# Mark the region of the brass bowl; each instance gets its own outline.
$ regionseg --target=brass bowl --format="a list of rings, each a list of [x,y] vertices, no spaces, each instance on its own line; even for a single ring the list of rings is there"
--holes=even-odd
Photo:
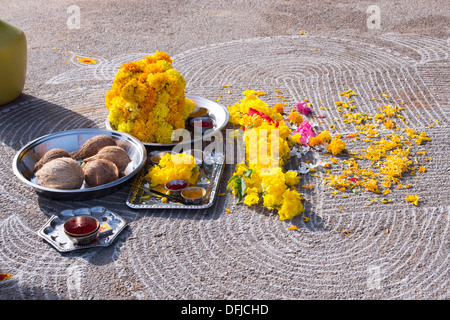
[[[197,204],[202,203],[205,195],[206,195],[206,190],[204,189],[205,188],[192,186],[185,189],[181,192],[181,195],[188,205],[189,204]]]

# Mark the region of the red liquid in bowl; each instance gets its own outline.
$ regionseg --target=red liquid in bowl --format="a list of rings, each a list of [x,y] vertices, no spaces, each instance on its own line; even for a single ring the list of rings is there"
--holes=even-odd
[[[188,186],[188,182],[178,181],[180,182],[168,183],[166,186],[166,188],[173,191],[181,190],[187,187]]]
[[[198,127],[207,128],[212,127],[214,126],[214,122],[212,119],[208,118],[205,118],[201,119],[195,119],[192,123],[192,124],[194,127]]]
[[[98,229],[99,225],[98,221],[95,219],[96,218],[79,216],[80,217],[75,217],[70,219],[64,224],[64,228],[66,232],[72,235],[79,236],[90,234]]]

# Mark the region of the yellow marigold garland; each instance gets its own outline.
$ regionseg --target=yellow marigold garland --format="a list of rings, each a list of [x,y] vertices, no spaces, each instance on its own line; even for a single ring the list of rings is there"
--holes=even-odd
[[[245,163],[236,164],[235,171],[229,181],[228,186],[234,194],[239,196],[239,201],[243,200],[244,204],[250,206],[262,203],[265,207],[277,210],[281,220],[291,219],[305,211],[301,202],[302,197],[299,192],[291,187],[298,184],[300,178],[297,172],[283,170],[283,165],[289,158],[290,149],[288,141],[291,130],[283,120],[282,109],[278,103],[272,108],[258,97],[266,93],[260,91],[248,90],[243,92],[245,97],[239,102],[229,108],[231,123],[245,128],[243,140],[245,144],[246,156]],[[301,119],[301,115],[291,111],[289,117],[297,122]],[[272,145],[278,146],[274,151]]]
[[[143,142],[152,143],[172,143],[171,137],[174,129],[183,129],[187,118],[195,109],[194,103],[189,99],[185,97],[185,79],[172,65],[173,61],[166,52],[157,51],[153,56],[148,56],[141,60],[123,64],[116,74],[111,90],[107,92],[105,100],[106,107],[109,111],[108,119],[113,129],[131,134]]]

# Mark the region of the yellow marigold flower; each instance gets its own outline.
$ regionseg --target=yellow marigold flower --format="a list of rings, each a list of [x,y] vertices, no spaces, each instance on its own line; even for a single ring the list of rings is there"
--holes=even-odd
[[[298,175],[298,172],[291,171],[287,171],[285,174],[285,180],[287,185],[289,186],[293,186],[298,185],[300,178]]]
[[[418,198],[417,194],[415,195],[407,195],[406,197],[406,201],[411,202],[415,205],[418,206],[419,200],[419,196]]]
[[[377,183],[375,180],[372,179],[368,181],[364,184],[364,188],[365,186],[366,190],[371,191],[377,193],[379,193],[380,192],[378,188]]]
[[[301,200],[300,194],[295,190],[286,189],[282,196],[283,201],[281,206],[278,210],[280,220],[292,219],[293,217],[301,214],[304,210]]]
[[[340,153],[344,150],[345,150],[346,146],[345,142],[338,138],[336,138],[330,141],[330,142],[327,146],[327,150],[334,155],[336,155]]]
[[[263,205],[268,208],[271,209],[275,208],[275,207],[279,206],[281,201],[274,195],[272,194],[265,194],[263,197]]]
[[[258,204],[259,201],[259,197],[257,193],[246,194],[244,201],[244,204],[248,205],[246,206],[251,206],[255,204]]]

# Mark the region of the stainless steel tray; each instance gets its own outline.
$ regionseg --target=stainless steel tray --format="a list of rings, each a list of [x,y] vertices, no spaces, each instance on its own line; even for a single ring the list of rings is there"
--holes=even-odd
[[[137,209],[205,209],[211,207],[216,199],[219,184],[223,171],[225,163],[225,155],[219,154],[208,156],[208,161],[204,161],[203,166],[202,164],[205,173],[204,182],[200,181],[198,185],[210,191],[201,204],[185,204],[169,200],[165,203],[161,202],[161,196],[155,195],[144,189],[148,189],[147,182],[145,181],[145,177],[153,164],[150,160],[153,154],[161,151],[154,151],[150,153],[146,164],[137,175],[132,184],[126,203],[130,208]]]
[[[126,227],[127,221],[115,213],[103,207],[99,206],[98,207],[74,209],[75,210],[65,210],[52,216],[44,226],[38,231],[38,235],[48,242],[60,252],[64,252],[95,247],[105,247],[110,245],[121,231]],[[76,245],[68,238],[64,232],[63,225],[67,220],[74,216],[80,216],[83,215],[90,215],[96,218],[100,221],[100,224],[107,223],[111,228],[110,232],[105,235],[100,235],[91,243],[84,245]]]

